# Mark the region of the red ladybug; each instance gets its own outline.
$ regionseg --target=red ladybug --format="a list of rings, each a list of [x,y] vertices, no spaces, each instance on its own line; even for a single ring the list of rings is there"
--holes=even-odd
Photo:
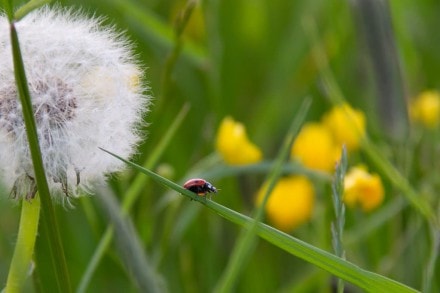
[[[204,196],[208,193],[217,193],[218,190],[210,183],[203,179],[197,178],[195,179],[191,179],[186,182],[183,186],[184,188],[193,192],[200,196]]]

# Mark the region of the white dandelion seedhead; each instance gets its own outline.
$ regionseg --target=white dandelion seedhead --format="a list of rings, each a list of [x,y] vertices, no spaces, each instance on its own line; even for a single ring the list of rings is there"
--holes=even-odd
[[[123,157],[129,157],[140,139],[137,130],[150,98],[143,93],[148,89],[140,82],[141,71],[134,59],[129,43],[111,28],[101,28],[101,20],[96,18],[88,19],[81,14],[56,8],[43,8],[29,14],[16,25],[30,92],[43,160],[50,189],[55,194],[77,195],[77,189],[86,189],[90,183],[104,178],[106,173],[119,171],[124,164],[98,149],[98,147],[109,149]],[[32,193],[34,188],[32,163],[15,82],[8,24],[5,15],[0,15],[0,178],[5,185],[13,190],[14,195],[24,196]]]

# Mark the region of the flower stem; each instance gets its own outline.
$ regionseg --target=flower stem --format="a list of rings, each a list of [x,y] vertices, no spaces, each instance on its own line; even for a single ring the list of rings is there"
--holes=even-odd
[[[35,178],[42,205],[42,221],[48,232],[48,239],[50,244],[51,254],[54,266],[55,275],[60,291],[65,292],[71,292],[70,279],[67,266],[58,226],[56,220],[55,213],[46,177],[38,139],[36,124],[33,112],[30,94],[23,61],[21,54],[17,32],[14,21],[10,21],[10,31],[11,45],[14,67],[14,73],[20,100],[22,107],[23,115],[27,136],[29,143],[29,148],[34,168]]]
[[[335,220],[332,224],[331,228],[332,234],[332,241],[334,250],[336,255],[340,258],[345,259],[345,253],[343,244],[342,239],[345,222],[345,206],[343,201],[344,185],[344,180],[347,168],[347,149],[343,146],[341,158],[336,168],[334,179],[332,186],[332,198],[335,214]],[[338,279],[337,286],[337,293],[344,293],[344,283],[342,279]]]
[[[34,249],[35,242],[38,230],[38,226],[40,211],[40,199],[38,193],[32,201],[22,200],[22,206],[19,230],[18,231],[18,235],[11,263],[6,285],[4,293],[9,293],[22,292],[22,287],[26,278],[28,275]]]
[[[29,13],[34,10],[38,8],[51,2],[53,1],[51,0],[31,0],[23,5],[14,13],[14,17],[15,21],[19,21],[21,19]]]

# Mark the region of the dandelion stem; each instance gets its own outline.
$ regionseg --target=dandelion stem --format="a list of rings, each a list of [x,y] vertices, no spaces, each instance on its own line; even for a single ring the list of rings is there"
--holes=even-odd
[[[37,194],[32,201],[22,200],[20,222],[17,239],[10,267],[5,289],[5,293],[9,293],[22,292],[22,287],[25,282],[26,277],[29,275],[29,270],[32,259],[36,237],[38,232],[38,227],[40,211],[40,198]]]

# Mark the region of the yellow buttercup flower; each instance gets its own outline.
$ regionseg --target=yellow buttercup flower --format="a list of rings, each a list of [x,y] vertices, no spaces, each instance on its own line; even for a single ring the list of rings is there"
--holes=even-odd
[[[438,126],[440,121],[440,95],[438,91],[425,91],[420,94],[417,97],[410,105],[410,116],[413,121],[419,122],[426,127],[430,128],[434,128]]]
[[[216,144],[216,148],[226,162],[232,165],[240,165],[256,163],[262,160],[262,153],[260,149],[248,139],[245,127],[240,123],[235,121],[230,117],[226,117],[222,121],[217,134]]]
[[[327,126],[331,132],[337,144],[341,146],[345,144],[348,150],[354,150],[359,149],[360,141],[365,134],[366,122],[364,113],[360,111],[354,109],[349,105],[345,103],[339,106],[333,107],[322,119],[323,124]]]
[[[291,150],[291,158],[300,161],[305,166],[311,169],[319,170],[328,172],[332,172],[335,166],[335,162],[339,159],[341,150],[336,144],[329,130],[323,125],[319,123],[308,123],[303,126],[294,143]]]
[[[272,192],[265,207],[268,220],[278,229],[286,232],[290,232],[298,226],[308,221],[311,217],[314,205],[315,195],[313,185],[307,177],[301,176],[291,176],[280,179],[277,183]],[[257,203],[261,203],[267,189],[267,184],[264,184],[257,194]]]
[[[357,166],[350,169],[345,178],[344,183],[344,202],[350,207],[360,206],[366,212],[373,210],[383,202],[384,196],[384,190],[381,179],[377,174],[369,174],[366,169],[361,166]]]

